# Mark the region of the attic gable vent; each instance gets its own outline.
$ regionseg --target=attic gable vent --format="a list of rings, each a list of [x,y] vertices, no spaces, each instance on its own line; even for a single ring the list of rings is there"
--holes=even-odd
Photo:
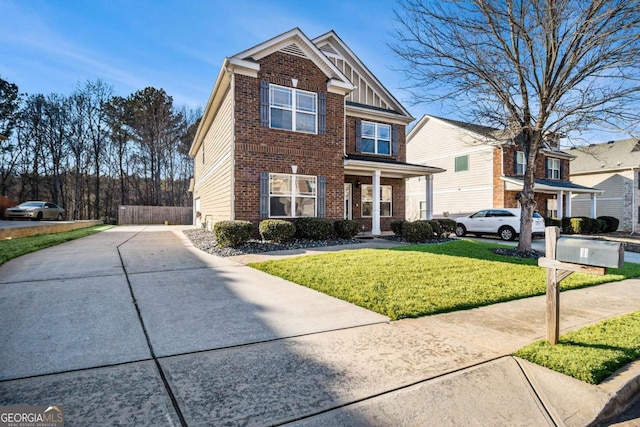
[[[307,56],[300,48],[297,44],[293,43],[279,50],[282,52],[293,55],[299,56],[304,58],[308,57]]]
[[[333,55],[338,56],[338,54],[333,47],[329,44],[326,44],[322,46],[321,45],[320,49],[323,53]]]

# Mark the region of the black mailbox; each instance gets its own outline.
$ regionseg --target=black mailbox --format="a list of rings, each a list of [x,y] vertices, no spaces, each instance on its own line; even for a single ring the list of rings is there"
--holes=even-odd
[[[623,244],[616,242],[576,237],[562,237],[557,240],[556,253],[556,260],[566,262],[600,267],[621,268],[624,262],[624,253]]]

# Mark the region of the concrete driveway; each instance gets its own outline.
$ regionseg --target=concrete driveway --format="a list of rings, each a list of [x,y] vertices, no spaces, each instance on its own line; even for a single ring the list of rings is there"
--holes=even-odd
[[[15,259],[0,267],[0,378],[0,403],[63,404],[69,419],[82,420],[81,424],[103,424],[100,418],[109,414],[109,423],[141,416],[135,424],[158,425],[179,422],[166,387],[168,374],[179,383],[182,374],[172,367],[170,375],[161,368],[161,363],[171,364],[170,356],[182,355],[182,367],[201,359],[210,350],[228,348],[384,322],[387,318],[347,303],[267,275],[240,264],[204,253],[192,247],[178,227],[151,226],[147,227],[120,227]]]
[[[591,386],[512,358],[510,353],[544,335],[545,299],[538,297],[470,310],[389,323],[386,317],[195,249],[177,226],[129,227],[116,228],[15,259],[0,267],[0,404],[63,405],[66,425],[146,425],[150,426],[269,425],[465,425],[582,426],[593,420],[617,394],[618,390],[640,374],[640,365],[627,371],[626,377],[603,386]],[[630,280],[562,293],[561,325],[563,332],[640,308],[640,281]]]

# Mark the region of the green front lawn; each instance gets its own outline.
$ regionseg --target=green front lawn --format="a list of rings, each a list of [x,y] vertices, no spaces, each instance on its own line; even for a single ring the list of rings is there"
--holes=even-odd
[[[98,226],[88,227],[60,233],[44,234],[0,241],[0,265],[12,259],[22,255],[52,246],[89,235],[114,227],[110,225],[100,225]]]
[[[477,307],[521,298],[544,294],[546,289],[545,269],[537,266],[537,259],[521,259],[494,254],[491,250],[502,245],[463,240],[440,244],[403,246],[391,249],[368,249],[345,251],[249,264],[254,268],[350,302],[387,316],[394,320]],[[627,263],[620,269],[611,269],[609,275],[601,276],[576,273],[561,282],[562,290],[572,289],[640,276],[640,265]]]
[[[592,384],[598,384],[608,377],[619,368],[632,361],[640,359],[640,311],[631,314],[607,320],[566,334],[559,338],[559,344],[553,346],[545,341],[539,341],[521,349],[514,355],[564,374]]]

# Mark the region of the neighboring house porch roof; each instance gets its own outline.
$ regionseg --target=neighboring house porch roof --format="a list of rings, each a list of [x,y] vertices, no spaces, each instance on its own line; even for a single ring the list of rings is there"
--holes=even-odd
[[[544,193],[552,193],[554,194],[561,191],[568,192],[586,194],[601,194],[605,191],[576,184],[569,181],[562,181],[546,179],[535,179],[535,192]],[[523,187],[523,178],[504,176],[500,178],[506,183],[506,191],[521,191]]]
[[[409,178],[429,175],[444,172],[446,169],[402,162],[393,159],[381,158],[376,158],[352,154],[348,154],[344,160],[344,172],[348,175],[360,175],[364,174],[368,175],[377,170],[381,171],[381,176],[391,178]]]

